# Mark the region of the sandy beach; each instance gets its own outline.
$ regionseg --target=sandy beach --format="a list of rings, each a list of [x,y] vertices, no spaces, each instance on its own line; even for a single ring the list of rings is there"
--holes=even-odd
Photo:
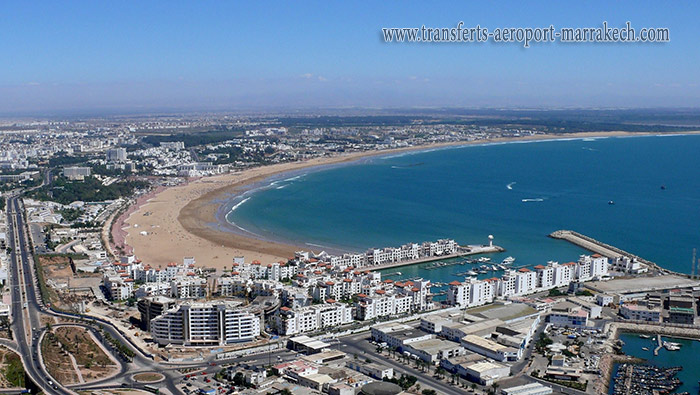
[[[420,146],[378,151],[352,153],[297,162],[258,167],[228,174],[200,178],[183,185],[168,188],[152,195],[136,209],[127,211],[124,222],[114,227],[113,231],[123,230],[126,234],[125,239],[126,248],[134,253],[139,259],[156,267],[165,265],[169,262],[181,262],[184,256],[194,256],[198,264],[215,268],[230,267],[234,256],[244,256],[246,261],[259,260],[264,263],[288,258],[303,247],[262,240],[220,229],[221,225],[217,225],[217,211],[227,201],[250,185],[281,173],[317,166],[335,164],[357,160],[363,157],[392,154],[399,152],[429,149],[448,146],[491,143],[507,141],[547,140],[598,137],[649,135],[655,133],[604,132],[589,132],[555,135],[551,134],[512,138],[502,138]]]

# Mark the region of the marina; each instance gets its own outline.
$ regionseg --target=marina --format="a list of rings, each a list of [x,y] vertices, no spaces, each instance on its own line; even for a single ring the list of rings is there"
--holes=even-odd
[[[628,394],[639,395],[663,393],[671,393],[681,386],[683,382],[675,376],[684,368],[679,366],[663,368],[652,365],[643,365],[629,364],[625,363],[618,366],[618,370],[613,379],[614,382],[612,394],[617,395]]]
[[[698,383],[700,376],[700,366],[696,363],[697,356],[700,351],[700,341],[693,339],[686,339],[655,334],[648,332],[644,334],[634,333],[621,333],[619,337],[623,342],[622,351],[628,356],[645,360],[641,366],[647,365],[655,368],[660,372],[664,369],[672,369],[681,365],[683,369],[675,371],[673,378],[680,382],[675,389],[666,393],[684,393],[697,394],[700,390]],[[610,382],[610,394],[622,394],[621,390],[614,390],[620,381],[621,376],[629,377],[627,371],[621,372],[622,368],[631,364],[620,363],[615,365]],[[654,369],[647,369],[642,371],[634,372],[637,381],[647,380],[647,375],[653,376],[657,374]],[[664,347],[664,343],[678,346],[678,350],[671,351]],[[661,344],[661,348],[655,354],[653,349]],[[628,392],[632,394],[644,394],[652,392]],[[672,380],[667,380],[666,385],[670,384]],[[664,393],[661,389],[658,393]]]

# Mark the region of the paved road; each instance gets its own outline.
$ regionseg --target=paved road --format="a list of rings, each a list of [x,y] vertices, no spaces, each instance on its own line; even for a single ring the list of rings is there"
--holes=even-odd
[[[395,373],[401,373],[416,376],[423,387],[428,386],[436,390],[441,394],[463,395],[465,390],[436,379],[430,373],[424,373],[417,369],[413,369],[406,365],[398,362],[382,354],[376,353],[376,346],[367,341],[370,333],[364,333],[338,338],[338,349],[350,355],[357,354],[359,358],[368,358],[375,361],[380,361],[384,364],[393,368]]]
[[[48,394],[70,393],[67,389],[49,378],[38,360],[39,346],[35,339],[36,328],[41,328],[38,312],[40,308],[36,296],[36,289],[34,283],[31,279],[31,271],[28,261],[27,247],[24,238],[23,221],[19,203],[17,197],[10,197],[7,201],[8,223],[8,245],[11,249],[10,258],[11,265],[10,272],[10,282],[12,302],[11,312],[12,316],[12,329],[14,338],[26,372],[34,384]],[[27,327],[32,328],[27,334]],[[29,334],[30,340],[26,339]]]
[[[77,318],[81,316],[57,312],[46,308],[41,304],[33,274],[33,268],[29,261],[30,251],[26,241],[25,225],[21,206],[17,197],[10,197],[8,201],[8,235],[10,242],[12,267],[11,272],[13,331],[26,371],[33,382],[48,394],[59,393],[73,393],[70,389],[55,382],[48,374],[40,362],[40,345],[38,341],[42,328],[40,315]],[[83,317],[112,337],[119,340],[135,353],[133,361],[127,364],[127,369],[122,368],[120,374],[109,380],[116,381],[118,385],[122,383],[133,383],[130,378],[134,373],[146,371],[158,371],[162,370],[159,364],[153,361],[149,355],[145,355],[107,321],[101,322],[90,317]],[[174,383],[179,375],[175,372],[165,373],[167,379],[159,386],[164,386],[173,394],[180,393]],[[31,338],[27,341],[25,329],[28,325]],[[76,389],[83,388],[76,385]],[[140,387],[134,383],[134,387]]]

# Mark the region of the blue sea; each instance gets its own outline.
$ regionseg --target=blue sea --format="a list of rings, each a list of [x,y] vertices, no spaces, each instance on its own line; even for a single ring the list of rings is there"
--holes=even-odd
[[[516,258],[515,266],[532,266],[552,260],[563,262],[575,260],[585,251],[564,241],[551,239],[546,236],[557,229],[571,229],[631,252],[675,271],[689,273],[693,247],[700,247],[700,136],[639,136],[473,145],[374,157],[343,165],[306,171],[273,179],[228,204],[237,207],[226,216],[228,221],[263,238],[304,245],[315,251],[363,251],[370,247],[398,246],[408,242],[452,238],[461,244],[485,244],[489,235],[507,251],[492,257],[496,262],[509,255]],[[455,280],[468,266],[457,265],[431,270],[424,265],[394,269],[402,272],[401,278],[422,276],[441,283]]]

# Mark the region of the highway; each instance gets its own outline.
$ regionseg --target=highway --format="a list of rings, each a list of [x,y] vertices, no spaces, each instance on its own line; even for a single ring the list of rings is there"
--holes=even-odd
[[[144,384],[134,382],[131,378],[134,374],[149,371],[159,372],[165,376],[165,380],[154,385],[165,389],[172,394],[181,393],[175,385],[183,376],[176,369],[189,368],[200,368],[209,373],[215,373],[222,368],[218,365],[234,362],[238,363],[267,364],[268,362],[287,361],[296,357],[294,353],[287,350],[281,350],[225,360],[215,361],[213,355],[200,362],[180,363],[156,362],[151,355],[144,352],[107,320],[87,315],[62,312],[43,305],[33,270],[30,247],[27,242],[26,226],[20,199],[16,195],[7,198],[8,224],[8,238],[11,251],[10,285],[12,289],[12,329],[18,346],[8,341],[9,347],[19,352],[28,375],[34,384],[48,394],[76,393],[74,391],[103,388],[122,388],[123,383],[132,388],[143,388]],[[61,317],[80,321],[72,324],[90,329],[121,364],[118,375],[86,383],[62,386],[48,374],[41,362],[40,340],[47,329],[41,323],[41,316]],[[101,334],[98,328],[121,342],[135,354],[132,361],[125,361],[120,354]]]
[[[11,313],[12,317],[12,329],[15,341],[26,372],[35,385],[48,394],[56,394],[71,393],[68,389],[51,379],[42,367],[38,357],[39,353],[38,332],[41,327],[39,313],[41,308],[37,300],[35,283],[33,281],[28,259],[27,246],[24,239],[22,212],[17,197],[13,196],[7,199],[8,225],[8,245],[11,249],[10,256],[10,282],[12,301]]]
[[[114,338],[119,340],[134,352],[133,362],[124,363],[118,375],[105,381],[115,382],[117,386],[122,383],[133,383],[130,378],[134,373],[149,371],[160,371],[164,369],[149,356],[145,355],[108,322],[97,320],[91,317],[61,313],[45,308],[40,302],[31,264],[29,259],[30,251],[26,237],[23,211],[18,198],[13,196],[7,199],[8,215],[8,236],[11,253],[10,285],[12,289],[12,328],[25,369],[32,382],[47,394],[54,394],[74,393],[71,389],[58,383],[49,376],[41,362],[39,340],[44,329],[41,324],[41,315],[69,318],[82,318],[103,330]],[[180,393],[174,383],[179,375],[177,372],[163,372],[167,379],[158,386],[164,386],[173,394]],[[81,385],[70,388],[81,389]],[[109,349],[114,347],[105,342]],[[133,387],[141,387],[135,382]],[[91,383],[83,386],[95,384]]]

